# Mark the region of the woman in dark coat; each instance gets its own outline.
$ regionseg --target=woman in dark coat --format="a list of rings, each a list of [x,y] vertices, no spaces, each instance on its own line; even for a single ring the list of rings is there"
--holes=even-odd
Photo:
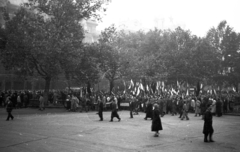
[[[159,135],[159,130],[163,130],[161,120],[159,114],[160,116],[159,106],[156,104],[154,105],[153,116],[151,130],[151,131],[156,132],[154,136],[154,137],[158,137]]]
[[[208,104],[207,107],[208,107],[204,115],[204,125],[203,130],[204,138],[204,142],[214,142],[212,139],[212,135],[214,131],[212,124],[212,117],[211,108],[211,104]],[[207,139],[208,137],[209,134],[209,140]]]

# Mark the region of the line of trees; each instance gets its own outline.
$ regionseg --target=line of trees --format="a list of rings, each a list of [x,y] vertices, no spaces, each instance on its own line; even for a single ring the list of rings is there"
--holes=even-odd
[[[127,31],[118,31],[113,25],[103,31],[99,39],[98,48],[101,52],[107,53],[110,56],[103,60],[104,70],[108,73],[107,78],[110,83],[110,92],[114,85],[114,80],[121,78],[122,79],[128,80],[132,79],[136,81],[144,80],[146,82],[150,83],[158,81],[164,81],[168,84],[175,85],[177,81],[181,83],[184,82],[195,86],[200,82],[209,85],[217,86],[221,87],[226,86],[234,86],[237,92],[240,81],[240,34],[235,32],[232,27],[229,26],[226,21],[222,21],[216,28],[212,28],[207,32],[206,37],[198,37],[194,35],[193,36],[189,30],[183,30],[180,26],[174,30],[163,30],[155,28],[146,32],[140,31],[135,32]]]

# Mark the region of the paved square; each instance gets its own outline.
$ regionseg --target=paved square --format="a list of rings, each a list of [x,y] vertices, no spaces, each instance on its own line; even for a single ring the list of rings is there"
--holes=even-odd
[[[120,111],[119,114],[122,120],[119,122],[115,117],[114,122],[109,122],[111,113],[109,111],[103,113],[104,121],[99,121],[99,118],[95,111],[86,113],[68,112],[64,109],[47,109],[44,111],[40,111],[30,108],[13,110],[14,120],[12,121],[5,121],[7,114],[4,108],[0,108],[0,152],[55,152],[96,152],[117,152],[119,151],[124,152],[137,151],[141,152],[162,151],[173,152],[186,151],[203,152],[201,151],[216,152],[240,151],[240,142],[240,116],[233,116],[213,117],[213,126],[215,131],[213,137],[215,141],[214,143],[203,143],[203,133],[202,135],[203,121],[200,117],[194,117],[194,114],[189,114],[190,120],[188,121],[181,121],[177,116],[165,115],[162,119],[163,129],[160,133],[160,137],[153,137],[154,133],[151,130],[151,120],[144,120],[145,113],[141,113],[138,115],[134,115],[134,119],[130,119],[129,111]]]

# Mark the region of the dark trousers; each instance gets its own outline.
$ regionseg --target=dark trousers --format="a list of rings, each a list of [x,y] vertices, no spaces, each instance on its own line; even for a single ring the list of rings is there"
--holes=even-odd
[[[131,109],[130,112],[130,118],[133,118],[133,113]]]
[[[103,111],[99,111],[98,113],[101,121],[102,119],[103,121]]]
[[[115,117],[119,119],[120,121],[120,118],[117,112],[117,110],[113,110],[115,111],[112,111],[111,116],[111,120],[112,122],[114,117]]]
[[[68,101],[67,104],[67,110],[71,109],[71,102]]]
[[[180,114],[179,118],[181,118],[183,114],[183,111],[180,111],[179,114]]]
[[[9,120],[9,118],[13,119],[14,118],[12,114],[10,113],[12,112],[8,112],[8,115],[7,120]]]

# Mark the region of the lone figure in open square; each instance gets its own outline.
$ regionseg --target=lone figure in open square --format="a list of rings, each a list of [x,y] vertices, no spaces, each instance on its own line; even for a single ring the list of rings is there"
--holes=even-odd
[[[113,97],[112,105],[112,109],[111,118],[110,122],[112,122],[114,117],[116,117],[118,120],[119,122],[121,119],[118,114],[117,109],[118,109],[117,104],[117,98],[115,97]]]
[[[154,137],[158,137],[159,135],[159,130],[163,130],[161,120],[159,114],[160,116],[159,106],[156,104],[154,105],[153,116],[151,130],[154,132],[156,132],[154,136]]]
[[[9,120],[10,117],[13,121],[14,118],[12,114],[11,114],[13,107],[12,100],[11,102],[10,96],[7,101],[6,109],[8,113],[8,117],[7,117],[6,121],[10,121]]]
[[[204,125],[203,130],[204,138],[204,142],[214,142],[212,139],[212,135],[214,131],[212,124],[213,121],[212,120],[211,105],[212,104],[208,104],[207,108],[208,107],[204,115]],[[208,137],[209,135],[209,139],[208,141]]]

